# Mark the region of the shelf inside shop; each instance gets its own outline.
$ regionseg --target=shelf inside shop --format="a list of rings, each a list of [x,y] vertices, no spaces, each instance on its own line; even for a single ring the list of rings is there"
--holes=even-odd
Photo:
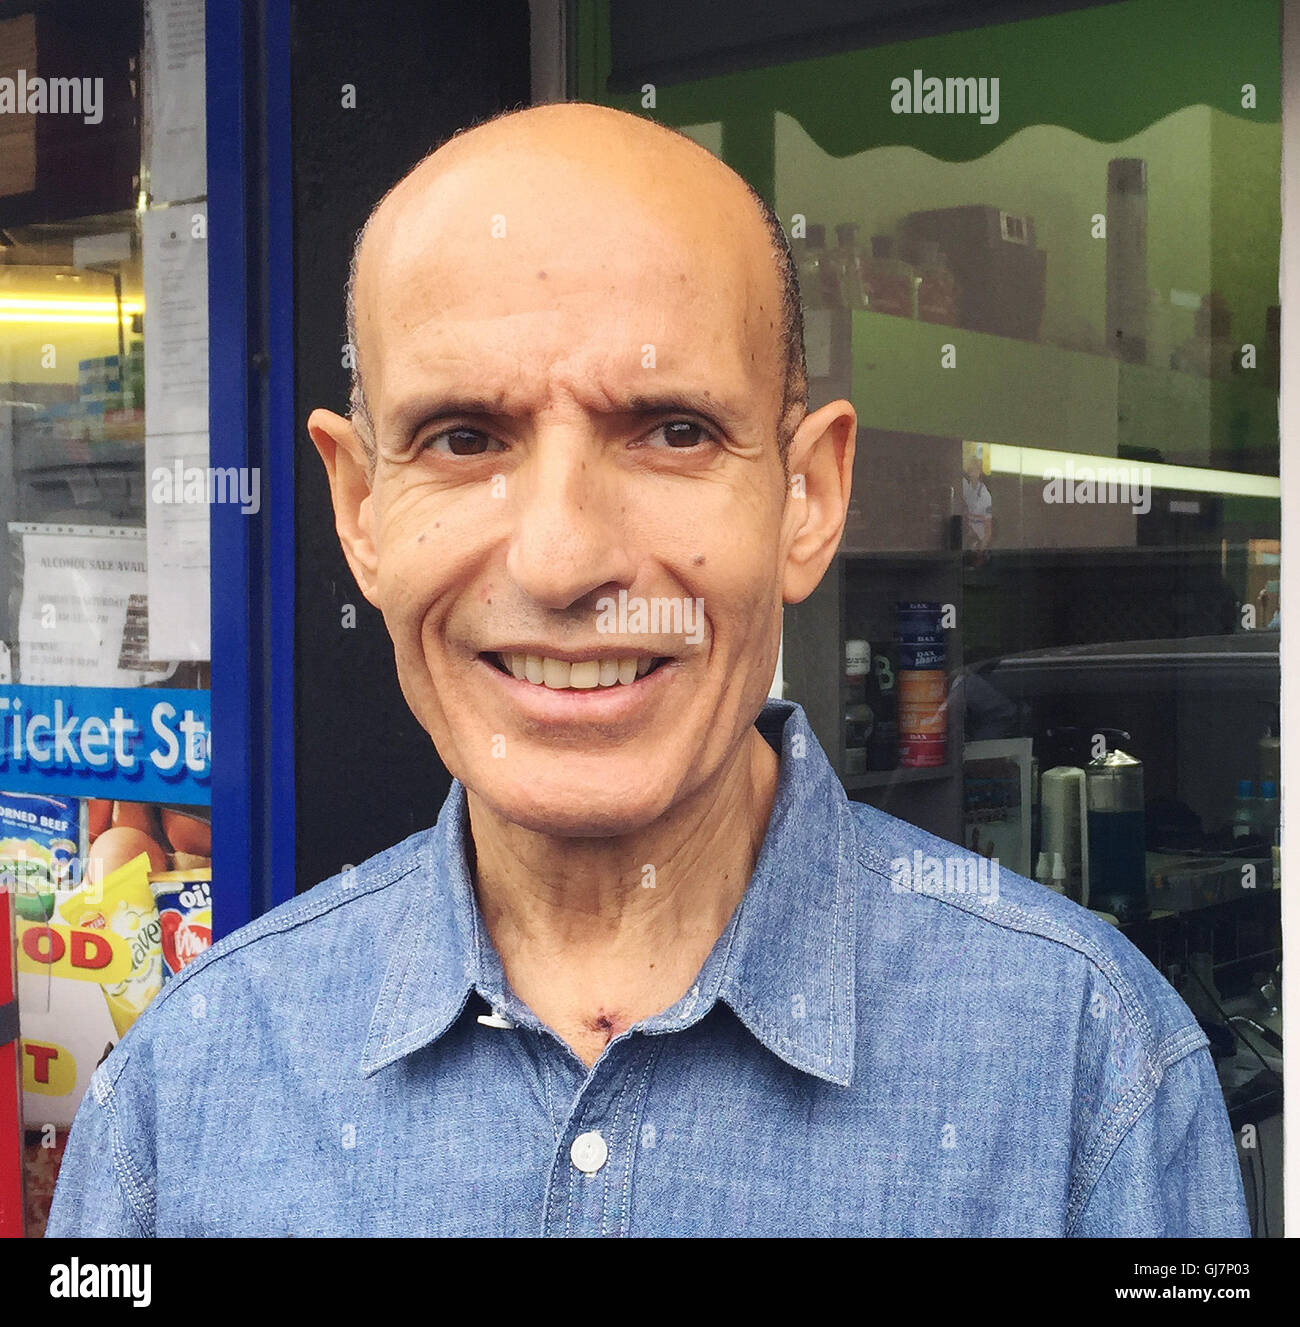
[[[852,561],[885,563],[895,565],[924,564],[940,564],[960,562],[963,553],[959,550],[946,551],[916,550],[868,550],[846,547],[840,547],[839,556]]]
[[[67,439],[47,440],[21,449],[28,454],[20,458],[15,465],[15,473],[30,476],[45,474],[55,474],[70,468],[128,466],[139,468],[142,464],[143,437],[137,440],[125,439],[88,440],[82,439]]]
[[[1218,542],[1201,544],[1052,547],[1038,546],[1005,547],[997,546],[990,551],[995,560],[1030,559],[1040,564],[1056,560],[1063,561],[1086,559],[1090,565],[1102,562],[1117,564],[1195,557],[1221,559],[1222,547]]]
[[[847,792],[888,787],[895,784],[908,784],[934,781],[951,777],[959,772],[959,766],[949,763],[942,766],[918,768],[896,768],[891,770],[869,771],[865,773],[844,775],[841,780]]]
[[[865,427],[998,443],[1109,458],[1135,452],[1148,461],[1265,473],[1275,466],[1278,444],[1277,395],[1260,370],[1258,377],[1205,378],[1176,370],[1126,363],[1102,354],[855,309],[851,314],[853,400]],[[952,368],[942,366],[945,346],[952,346]]]
[[[1122,923],[1117,927],[1163,972],[1171,962],[1186,964],[1189,955],[1199,950],[1210,954],[1215,976],[1223,973],[1274,966],[1281,954],[1280,913],[1281,890],[1264,884],[1252,892],[1189,909],[1154,913],[1144,918]]]
[[[1057,647],[1010,656],[970,668],[1015,696],[1093,691],[1103,687],[1144,693],[1194,685],[1199,690],[1251,685],[1276,688],[1279,678],[1279,632],[1259,631],[1216,637],[1191,637],[1178,640],[1153,640]]]

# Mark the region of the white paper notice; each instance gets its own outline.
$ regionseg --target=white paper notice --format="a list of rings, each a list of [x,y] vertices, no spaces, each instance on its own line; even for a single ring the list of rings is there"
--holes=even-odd
[[[147,505],[149,584],[149,652],[152,657],[173,660],[206,660],[210,658],[210,511],[207,498],[208,434],[146,434],[146,471],[150,479]]]
[[[196,203],[146,211],[142,218],[142,231],[146,333],[145,337],[146,433],[187,433],[208,431],[208,316],[206,204]]]
[[[148,652],[153,659],[202,660],[210,659],[209,513],[206,482],[195,484],[195,474],[208,466],[208,329],[206,205],[185,204],[146,212],[143,217],[145,313],[145,401],[149,616]]]
[[[206,196],[205,53],[204,0],[147,0],[145,8],[144,151],[149,173],[149,193],[151,203],[167,203]]]
[[[10,533],[21,540],[23,576],[18,628],[19,684],[133,687],[164,679],[172,669],[147,669],[141,639],[147,591],[145,533],[135,528],[50,525],[10,523]]]

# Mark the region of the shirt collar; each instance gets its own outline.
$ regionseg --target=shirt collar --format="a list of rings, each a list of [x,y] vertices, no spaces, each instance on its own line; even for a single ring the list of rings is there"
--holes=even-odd
[[[768,827],[748,888],[692,987],[675,1005],[637,1026],[651,1036],[680,1030],[702,1019],[719,997],[768,1050],[796,1069],[844,1086],[852,1080],[855,1037],[855,895],[853,887],[854,830],[846,796],[800,707],[789,701],[768,701],[756,725],[780,752],[779,778]],[[412,842],[421,856],[420,885],[410,890],[372,1017],[359,1069],[367,1076],[438,1038],[459,1016],[473,990],[515,1022],[538,1028],[541,1023],[511,994],[476,904],[465,851],[468,823],[464,786],[455,780],[435,826]]]

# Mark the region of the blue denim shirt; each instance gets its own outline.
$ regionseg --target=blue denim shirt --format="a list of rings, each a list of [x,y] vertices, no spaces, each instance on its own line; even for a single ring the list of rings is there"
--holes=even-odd
[[[689,990],[675,1005],[616,1036],[590,1070],[512,994],[477,907],[465,856],[465,791],[455,783],[436,825],[284,904],[217,944],[164,989],[97,1071],[73,1125],[47,1229],[48,1235],[939,1236],[1248,1235],[1235,1147],[1204,1034],[1172,988],[1120,933],[1071,902],[1009,871],[976,873],[978,857],[847,797],[797,705],[769,702],[758,725],[780,754],[780,779],[768,830],[748,889]]]

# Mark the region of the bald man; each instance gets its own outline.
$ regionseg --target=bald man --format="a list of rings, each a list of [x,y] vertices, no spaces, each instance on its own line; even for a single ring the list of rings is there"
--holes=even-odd
[[[72,1132],[49,1232],[157,1235],[1100,1235],[1248,1233],[1233,1144],[1204,1034],[1174,992],[1112,927],[1035,883],[977,867],[973,855],[846,797],[797,704],[766,701],[777,658],[783,605],[808,597],[835,556],[849,500],[856,417],[846,400],[808,411],[797,284],[781,225],[735,173],[683,136],[609,108],[560,104],[507,114],[454,138],[404,177],[372,214],[355,254],[347,304],[358,369],[349,416],[315,410],[307,427],[328,473],[338,536],[361,593],[384,615],[404,696],[456,780],[435,826],[316,887],[216,945],[169,985],[98,1070]]]

